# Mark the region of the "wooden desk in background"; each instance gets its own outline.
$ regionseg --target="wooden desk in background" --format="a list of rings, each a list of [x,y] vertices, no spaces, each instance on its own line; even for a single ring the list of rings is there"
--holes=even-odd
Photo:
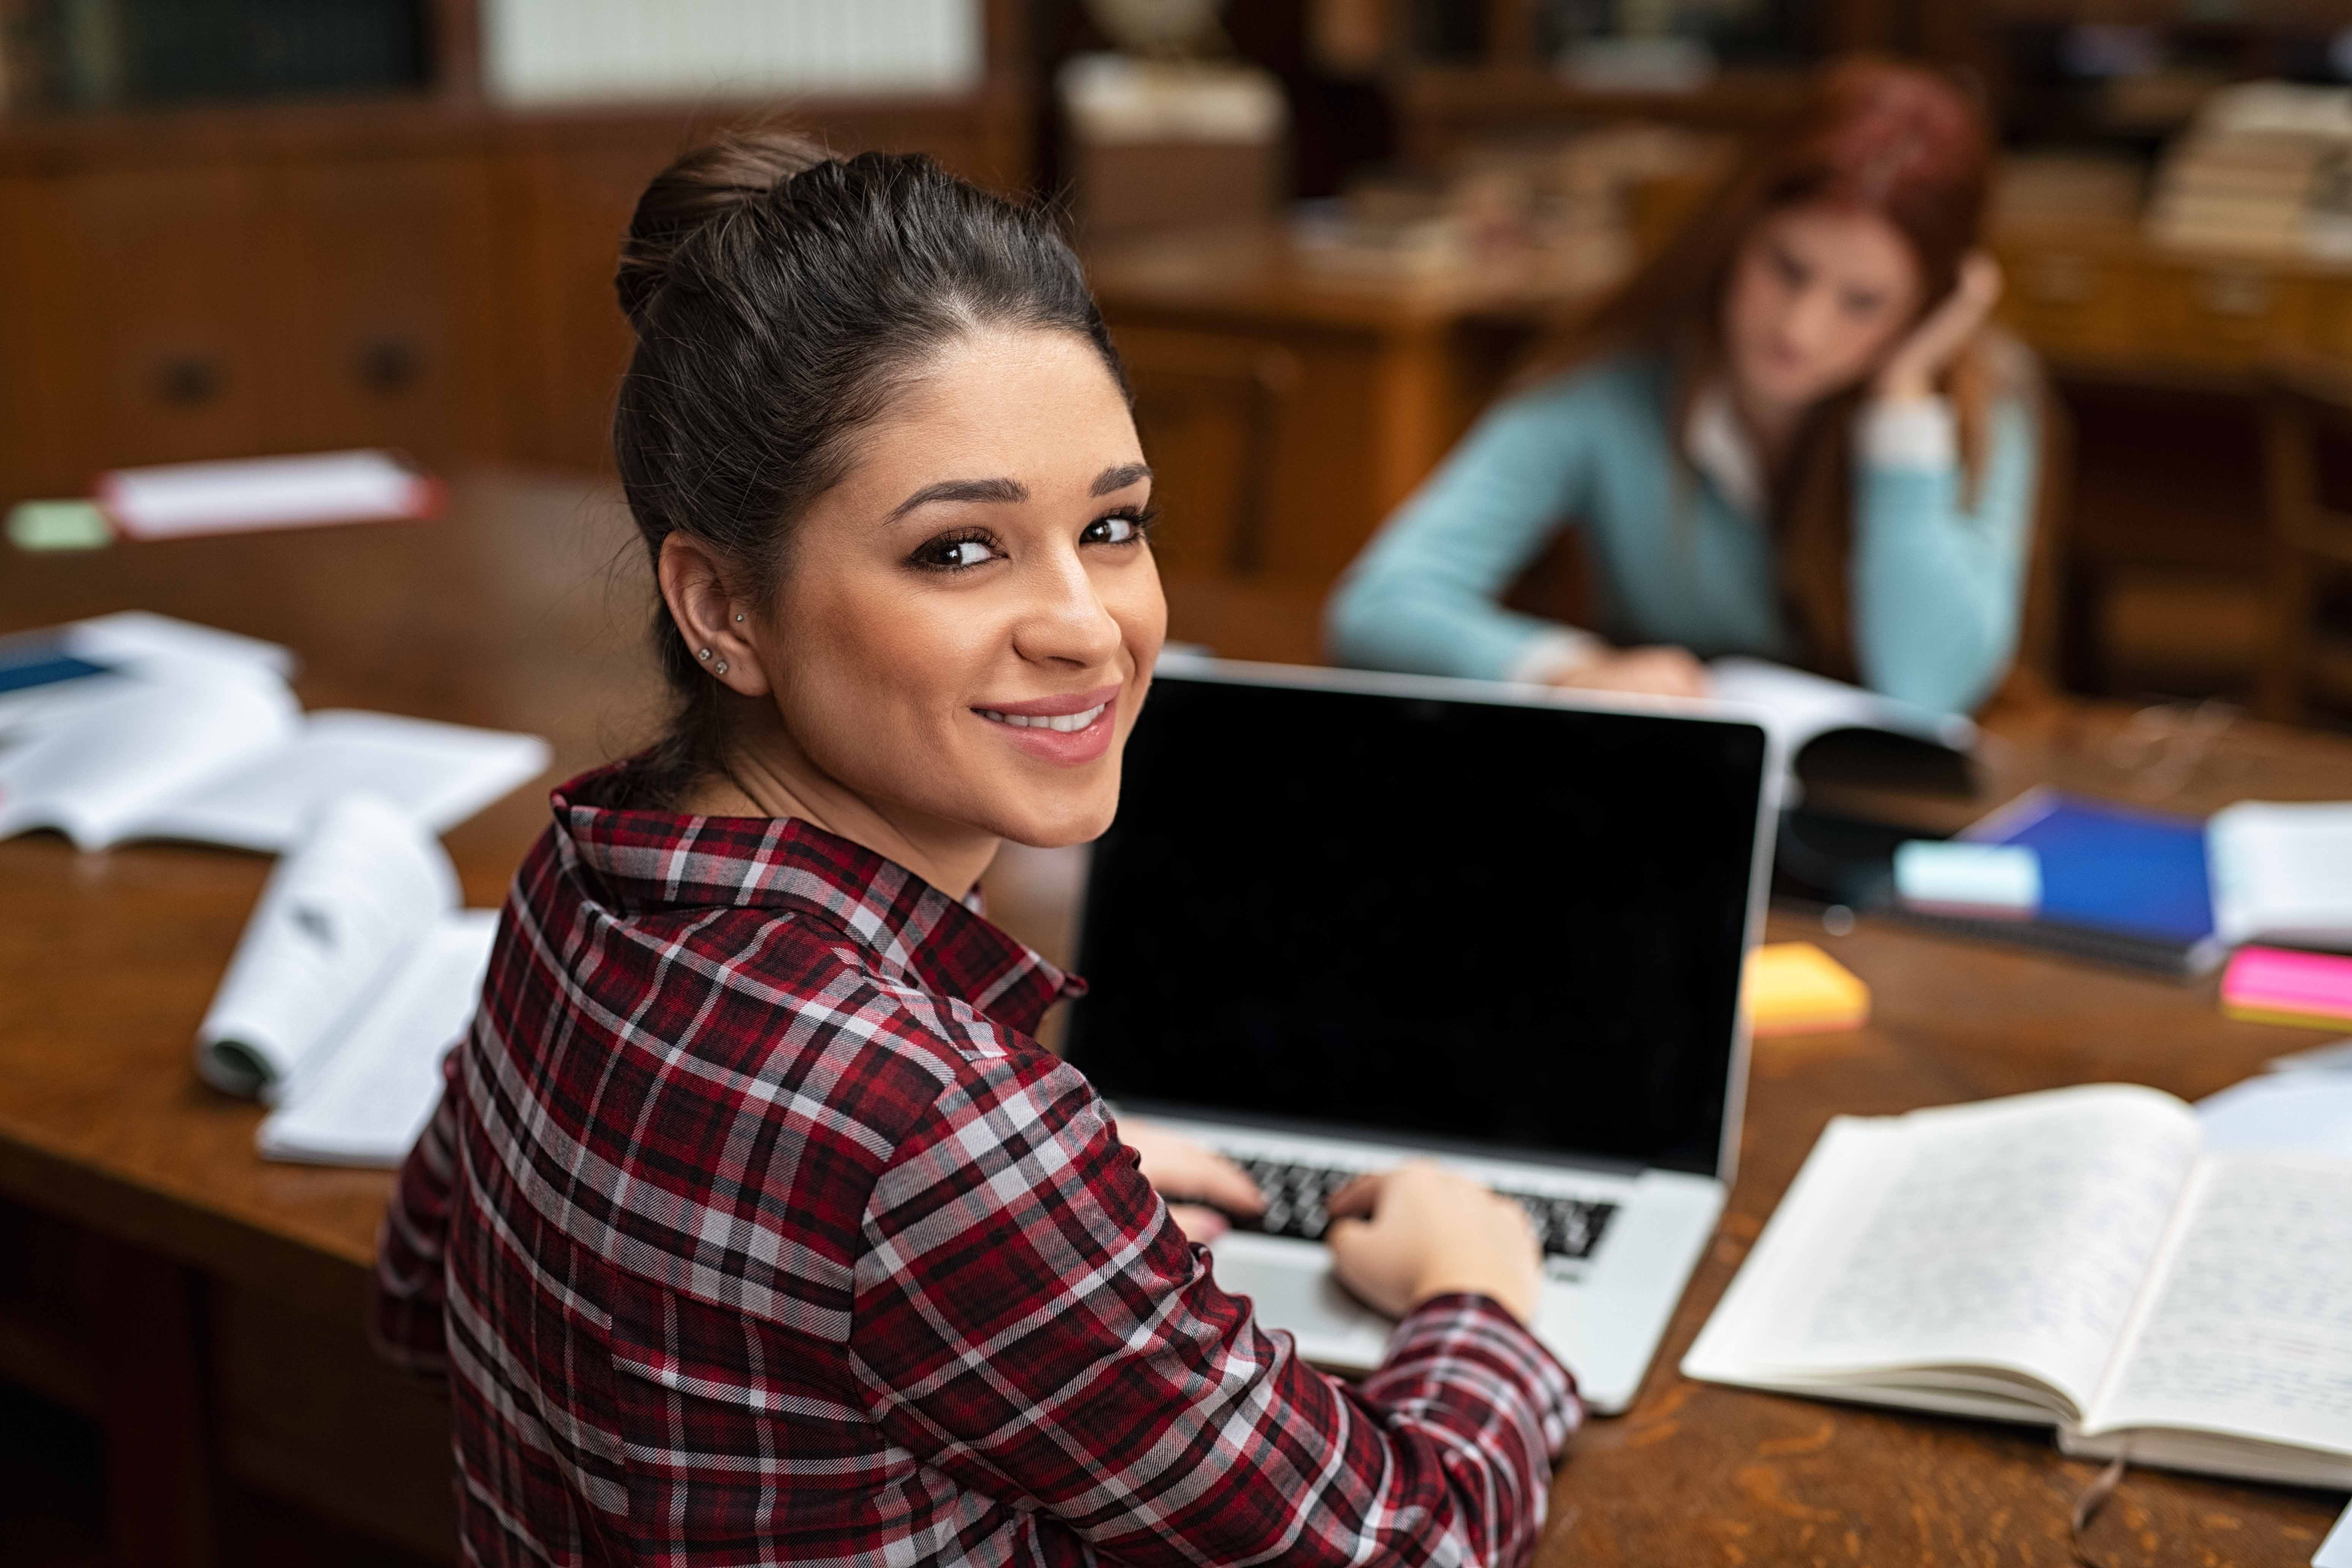
[[[1283,584],[1318,594],[1438,462],[1497,393],[1546,321],[1574,308],[1579,298],[1507,277],[1388,278],[1332,275],[1296,258],[1279,227],[1156,238],[1090,256],[1088,272],[1136,391],[1138,423],[1160,474],[1163,522],[1156,546],[1171,575]]]
[[[46,836],[0,843],[0,1374],[89,1410],[109,1427],[119,1489],[118,1561],[201,1563],[210,1489],[224,1479],[287,1498],[445,1560],[450,1553],[445,1407],[369,1357],[359,1329],[365,1279],[387,1174],[266,1164],[252,1152],[258,1110],[203,1089],[190,1068],[191,1038],[268,868],[266,860],[212,849],[146,845],[86,857]],[[2066,1511],[2093,1467],[2060,1458],[2046,1433],[1772,1397],[1684,1382],[1674,1368],[1830,1114],[1885,1112],[2095,1079],[2138,1079],[2189,1097],[2210,1093],[2310,1036],[2220,1017],[2210,985],[2187,987],[1940,941],[1869,922],[1843,939],[1778,914],[1770,934],[1819,941],[1873,985],[1878,1015],[1862,1033],[1769,1040],[1756,1049],[1740,1174],[1725,1223],[1630,1414],[1587,1426],[1559,1475],[1541,1563],[2067,1563]],[[287,642],[301,653],[307,702],[368,705],[546,733],[562,770],[592,765],[642,731],[654,696],[641,644],[646,600],[632,535],[609,496],[579,487],[484,477],[463,482],[440,521],[133,546],[78,557],[10,557],[0,581],[0,632],[138,605]],[[2135,1472],[2094,1537],[2110,1563],[2285,1564],[2305,1561],[2337,1501],[2319,1494]],[[2352,743],[2246,724],[2165,804],[2197,811],[2240,794],[2352,796]],[[2128,781],[2101,759],[2115,717],[2093,712],[2012,740],[1996,760],[2001,776],[2116,790]],[[495,904],[545,812],[535,787],[501,803],[448,836],[470,903]],[[1009,926],[1048,942],[1063,913],[1003,886],[997,911]],[[1269,651],[1229,637],[1225,652]]]

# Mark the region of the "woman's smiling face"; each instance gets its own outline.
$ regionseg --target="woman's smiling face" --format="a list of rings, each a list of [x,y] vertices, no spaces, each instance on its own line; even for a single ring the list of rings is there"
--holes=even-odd
[[[1125,398],[1094,345],[1068,331],[982,328],[947,343],[858,437],[850,470],[797,521],[783,574],[766,609],[743,628],[782,727],[809,765],[917,837],[965,830],[1043,847],[1097,837],[1117,809],[1122,749],[1143,700],[1165,630],[1165,605],[1145,532],[1151,482]]]

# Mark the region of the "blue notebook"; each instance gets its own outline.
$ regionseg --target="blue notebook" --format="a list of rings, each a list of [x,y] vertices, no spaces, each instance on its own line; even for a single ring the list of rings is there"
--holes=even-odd
[[[2204,822],[2068,796],[2051,790],[2034,790],[1959,835],[1968,841],[2026,846],[2035,850],[2041,862],[2040,921],[2195,948],[2214,937]]]

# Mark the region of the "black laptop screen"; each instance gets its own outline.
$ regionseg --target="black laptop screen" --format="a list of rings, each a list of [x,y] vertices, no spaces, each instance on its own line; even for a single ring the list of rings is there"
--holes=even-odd
[[[1129,743],[1118,816],[1093,851],[1078,964],[1094,989],[1072,1015],[1066,1055],[1110,1098],[1275,1121],[1301,1121],[1715,1173],[1718,1163],[1765,740],[1748,724],[1187,678],[1163,671]]]

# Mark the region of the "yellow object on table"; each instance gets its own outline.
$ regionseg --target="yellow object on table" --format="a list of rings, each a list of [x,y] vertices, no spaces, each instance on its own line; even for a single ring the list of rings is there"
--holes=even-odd
[[[1858,1028],[1868,1020],[1871,995],[1865,984],[1820,948],[1810,942],[1793,942],[1760,946],[1748,955],[1744,973],[1745,996],[1754,1036],[1829,1032]]]

